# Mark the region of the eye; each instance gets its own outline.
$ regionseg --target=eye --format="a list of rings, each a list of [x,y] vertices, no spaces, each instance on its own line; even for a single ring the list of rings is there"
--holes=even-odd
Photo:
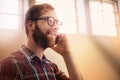
[[[49,17],[48,21],[50,25],[53,25],[55,22],[54,18]]]

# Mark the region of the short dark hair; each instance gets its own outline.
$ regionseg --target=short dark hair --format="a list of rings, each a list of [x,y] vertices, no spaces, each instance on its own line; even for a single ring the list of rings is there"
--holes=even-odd
[[[47,12],[51,10],[54,10],[54,7],[47,3],[42,3],[44,4],[33,5],[35,6],[30,7],[25,16],[25,30],[27,35],[28,35],[28,31],[27,24],[28,21],[33,19],[36,18],[40,17],[40,16],[45,14]]]

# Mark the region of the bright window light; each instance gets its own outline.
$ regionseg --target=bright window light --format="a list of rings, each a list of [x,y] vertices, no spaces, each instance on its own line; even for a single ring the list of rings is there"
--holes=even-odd
[[[0,28],[1,28],[5,29],[3,28],[10,29],[17,29],[19,25],[18,24],[18,16],[10,15],[8,15],[0,14]]]
[[[117,34],[117,28],[116,24],[117,24],[116,20],[115,11],[114,4],[113,3],[103,2],[102,3],[99,1],[90,1],[90,9],[91,15],[92,29],[92,33],[95,35],[99,35],[112,36],[116,36]]]
[[[19,0],[11,0],[13,1],[9,0],[0,0],[0,28],[7,29],[18,29],[19,25],[19,16],[20,18],[19,11]]]

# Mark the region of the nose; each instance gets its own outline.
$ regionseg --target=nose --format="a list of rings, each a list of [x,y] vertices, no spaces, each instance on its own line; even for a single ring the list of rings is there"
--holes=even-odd
[[[54,30],[58,30],[59,28],[57,23],[55,21],[55,23],[52,27]]]

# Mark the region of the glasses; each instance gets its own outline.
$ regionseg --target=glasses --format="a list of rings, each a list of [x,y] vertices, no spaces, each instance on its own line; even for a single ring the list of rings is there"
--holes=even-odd
[[[50,26],[52,26],[56,23],[58,25],[62,26],[62,22],[57,20],[52,17],[48,16],[43,16],[45,17],[33,18],[32,21],[39,20],[44,20],[48,22],[46,23]]]

